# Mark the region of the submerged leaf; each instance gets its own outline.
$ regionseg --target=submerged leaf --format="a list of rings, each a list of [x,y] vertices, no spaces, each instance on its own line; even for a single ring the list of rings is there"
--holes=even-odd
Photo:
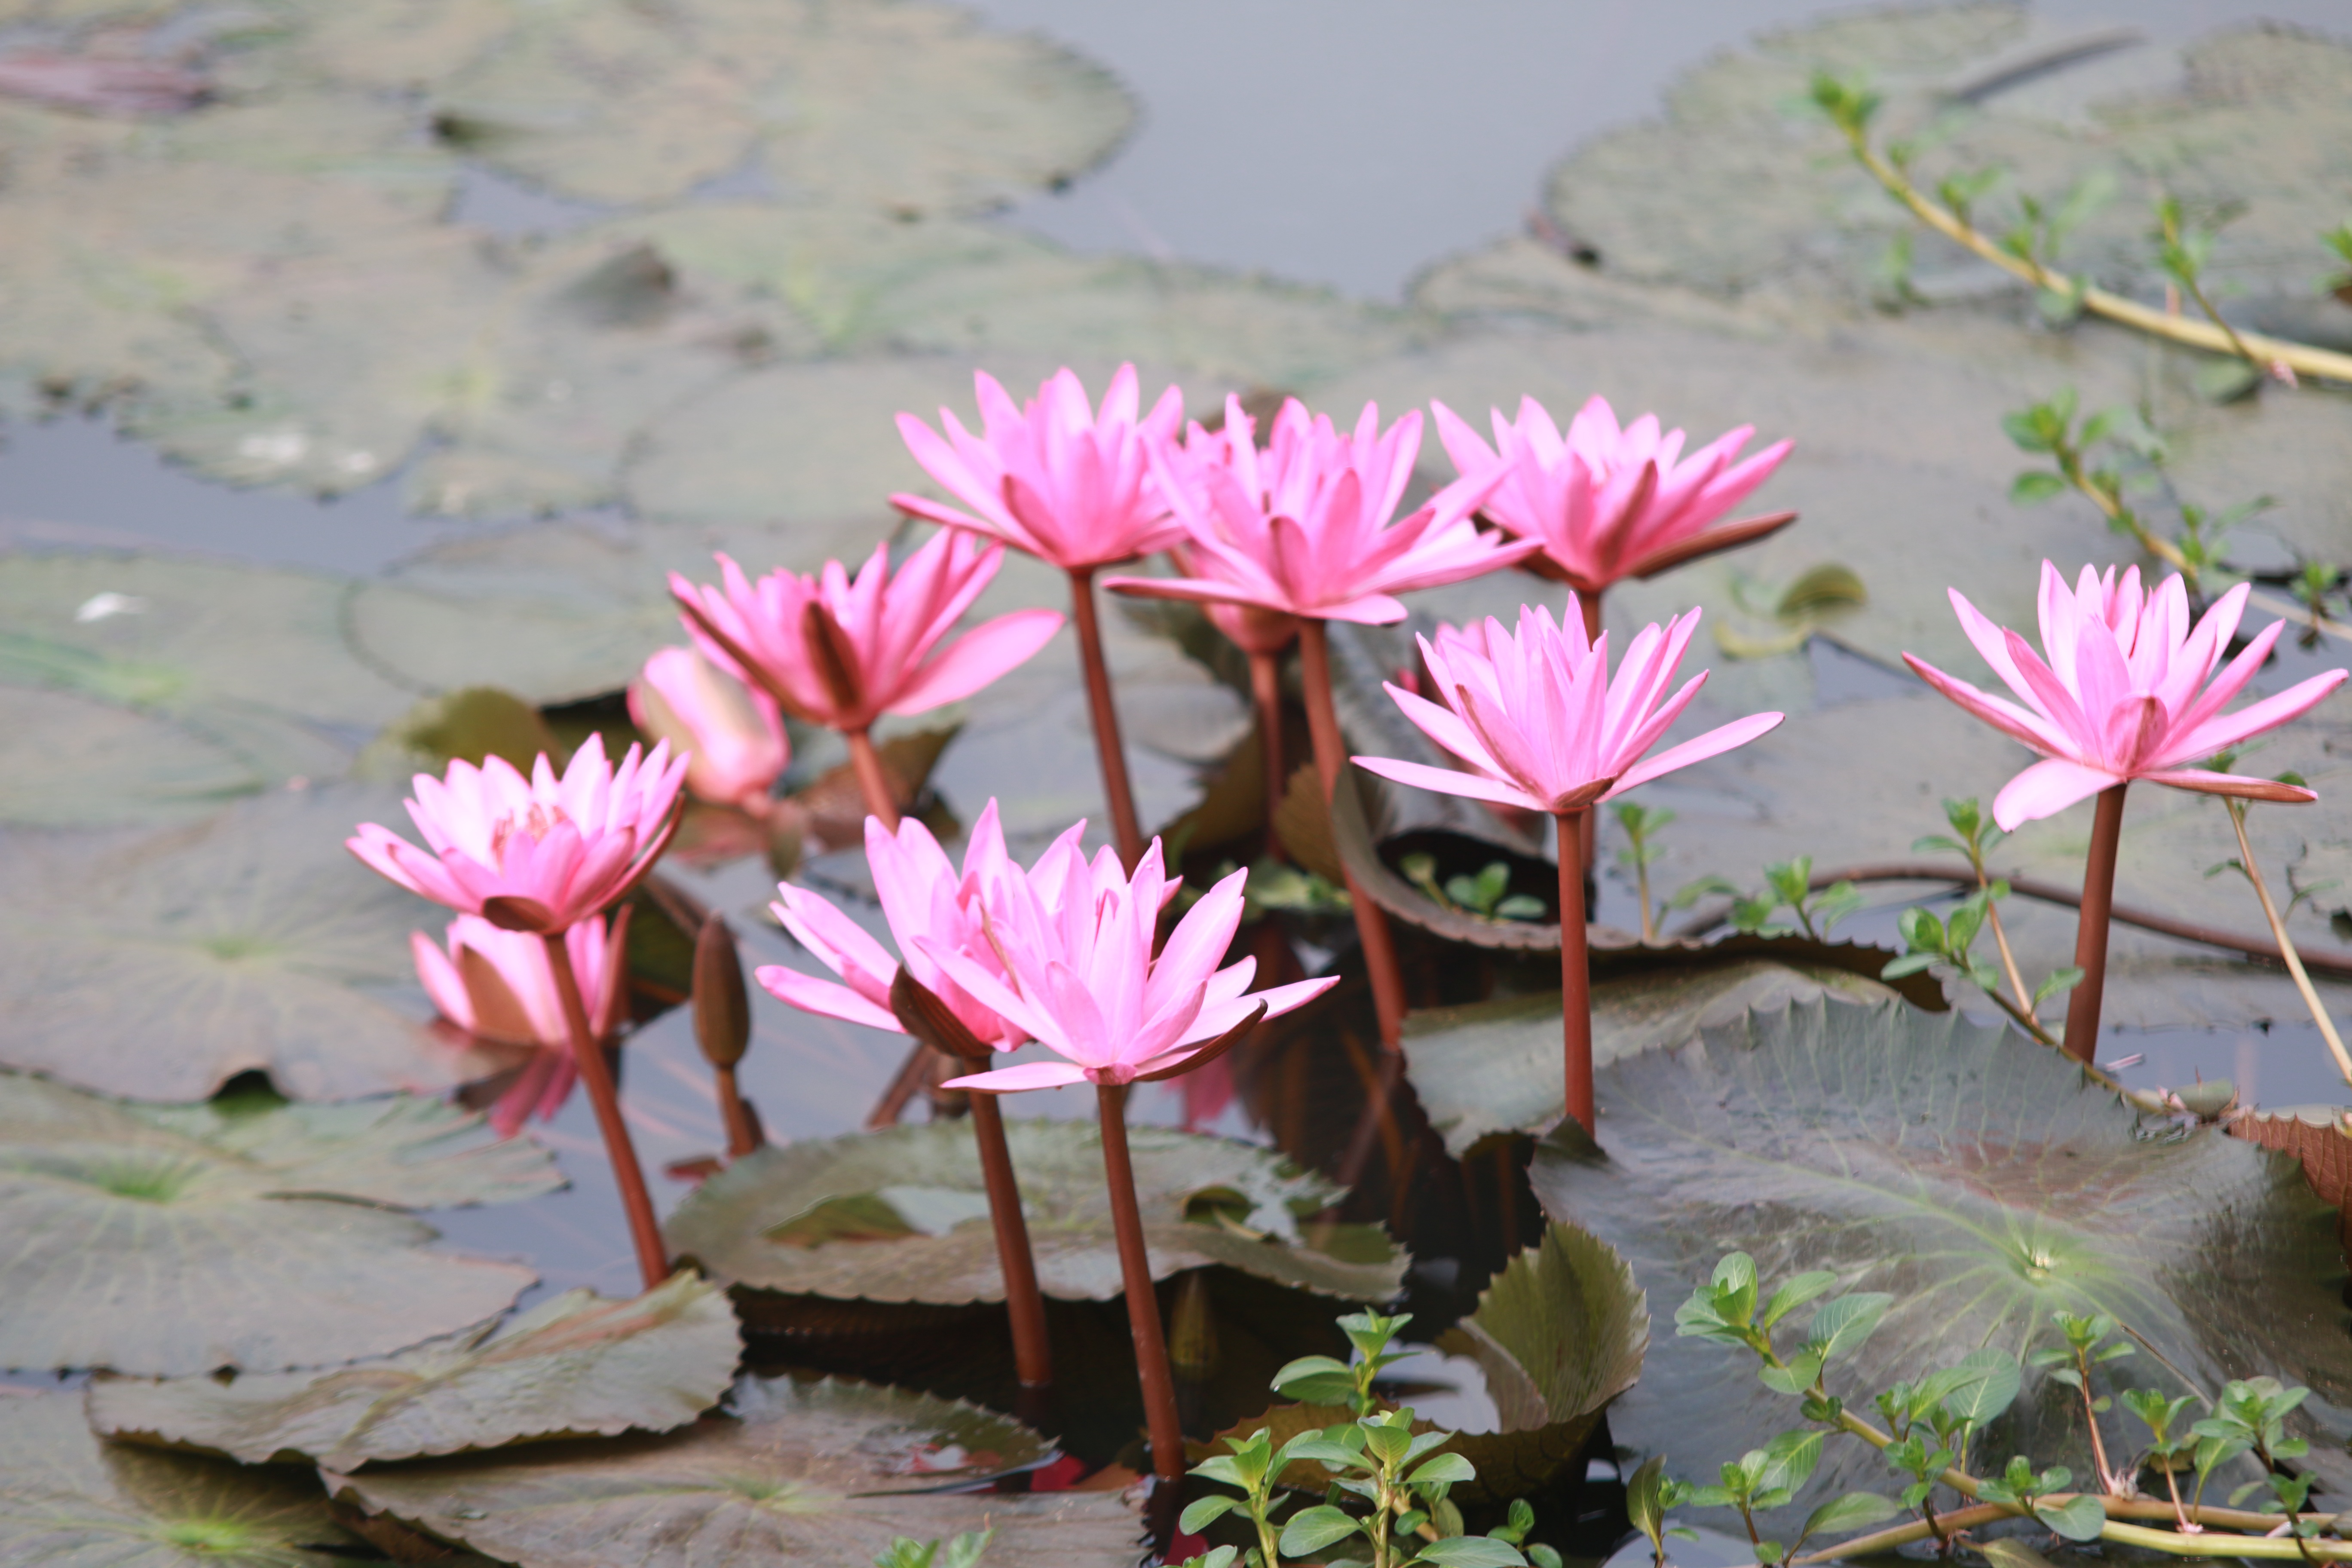
[[[2053,1311],[2105,1312],[2200,1387],[2263,1372],[2317,1387],[2308,1417],[2338,1446],[2352,1422],[2339,1392],[2352,1387],[2333,1212],[2309,1194],[2293,1163],[2210,1129],[2150,1138],[2131,1110],[2062,1055],[2011,1033],[1888,1002],[1865,1009],[1814,1000],[1713,1029],[1685,1046],[1622,1058],[1597,1075],[1602,1148],[1559,1134],[1538,1149],[1532,1181],[1549,1213],[1588,1226],[1623,1252],[1654,1299],[1675,1300],[1706,1278],[1727,1246],[1746,1246],[1767,1281],[1812,1269],[1836,1272],[1849,1300],[1895,1291],[1874,1334],[1829,1370],[1830,1389],[1852,1401],[1901,1380],[1958,1365],[1979,1347],[2017,1356],[2053,1340]],[[1612,1431],[1634,1447],[1672,1447],[1693,1473],[1708,1473],[1786,1426],[1790,1409],[1741,1373],[1734,1352],[1695,1338],[1656,1345],[1644,1380],[1612,1414]],[[2089,1473],[2091,1459],[2068,1401],[2040,1397],[2032,1373],[1999,1447]],[[1812,1503],[1882,1475],[1874,1456],[1832,1447],[1803,1500]]]
[[[950,1121],[760,1150],[708,1181],[682,1203],[666,1228],[673,1248],[751,1294],[743,1305],[756,1321],[759,1292],[951,1305],[1004,1297],[976,1146],[968,1122]],[[1404,1258],[1373,1226],[1318,1227],[1302,1222],[1338,1197],[1339,1189],[1267,1152],[1210,1136],[1138,1125],[1129,1138],[1154,1278],[1218,1263],[1294,1287],[1355,1300],[1383,1300],[1398,1287]],[[1018,1118],[1005,1123],[1042,1287],[1048,1296],[1108,1300],[1123,1290],[1097,1131],[1089,1124]]]
[[[896,1535],[933,1540],[973,1530],[992,1529],[992,1555],[1041,1568],[1111,1568],[1132,1560],[1139,1522],[1114,1495],[1069,1492],[1032,1497],[930,1495],[1038,1464],[1051,1456],[1043,1439],[1000,1415],[925,1395],[848,1383],[749,1378],[739,1384],[729,1411],[667,1436],[550,1444],[326,1477],[336,1494],[504,1560],[594,1568],[743,1568],[785,1560],[819,1568],[866,1568]]]
[[[184,1375],[226,1367],[267,1371],[382,1353],[479,1321],[505,1309],[534,1278],[528,1268],[425,1250],[436,1232],[399,1210],[524,1198],[552,1190],[560,1181],[544,1152],[523,1141],[492,1141],[479,1118],[436,1102],[401,1098],[338,1106],[137,1107],[101,1099],[33,1077],[0,1074],[0,1199],[23,1239],[0,1260],[0,1365],[32,1368],[105,1367],[138,1374]]]
[[[581,1288],[550,1299],[503,1324],[321,1373],[256,1373],[225,1383],[208,1376],[150,1383],[102,1378],[89,1394],[90,1425],[104,1435],[217,1451],[248,1463],[306,1458],[331,1468],[498,1447],[519,1439],[668,1430],[688,1423],[717,1403],[733,1381],[740,1347],[734,1317],[719,1289],[689,1274],[680,1274],[633,1300],[614,1300]]]

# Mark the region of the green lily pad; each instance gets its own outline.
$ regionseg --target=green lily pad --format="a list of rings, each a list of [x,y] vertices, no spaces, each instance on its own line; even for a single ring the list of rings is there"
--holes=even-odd
[[[401,1097],[350,1105],[142,1108],[100,1098],[34,1077],[0,1074],[0,1195],[21,1228],[22,1243],[0,1261],[0,1289],[14,1305],[0,1326],[0,1366],[101,1367],[146,1375],[184,1375],[230,1367],[265,1372],[379,1354],[472,1324],[504,1310],[533,1279],[530,1269],[424,1250],[436,1232],[399,1210],[528,1198],[561,1184],[549,1156],[532,1143],[490,1138],[480,1118],[437,1102]]]
[[[1640,1377],[1651,1334],[1645,1297],[1624,1260],[1606,1244],[1574,1226],[1553,1223],[1537,1247],[1518,1251],[1481,1293],[1475,1310],[1437,1339],[1439,1350],[1476,1363],[1501,1425],[1493,1432],[1461,1432],[1437,1451],[1458,1453],[1473,1464],[1476,1479],[1457,1485],[1452,1496],[1483,1503],[1527,1496],[1548,1488],[1581,1452],[1603,1410]],[[1350,1408],[1289,1404],[1239,1421],[1218,1436],[1239,1439],[1267,1427],[1277,1447],[1301,1433],[1350,1421]],[[1329,1483],[1329,1473],[1313,1461],[1298,1460],[1282,1473],[1282,1484],[1320,1494]],[[1414,1421],[1415,1433],[1436,1429],[1428,1420]],[[1223,1443],[1211,1444],[1208,1452],[1226,1452]]]
[[[717,1404],[733,1380],[740,1349],[733,1313],[719,1288],[682,1273],[635,1300],[605,1299],[584,1288],[563,1292],[505,1323],[329,1372],[247,1374],[226,1384],[208,1376],[150,1383],[105,1378],[89,1392],[89,1423],[102,1435],[219,1452],[250,1464],[306,1458],[341,1471],[365,1463],[499,1447],[517,1439],[674,1430]]]
[[[816,1568],[866,1568],[894,1536],[934,1540],[967,1531],[994,1530],[990,1556],[1045,1568],[1109,1568],[1133,1561],[1139,1523],[1116,1497],[1102,1494],[923,1495],[1038,1463],[1049,1454],[1042,1439],[1011,1421],[966,1405],[859,1384],[748,1378],[739,1384],[728,1412],[667,1436],[543,1445],[324,1478],[338,1496],[528,1568],[738,1568],[785,1560]]]
[[[299,1471],[246,1467],[199,1456],[168,1453],[101,1440],[90,1434],[78,1394],[13,1391],[0,1396],[0,1564],[9,1568],[341,1568],[363,1544],[337,1523],[313,1478]]]
[[[15,836],[0,863],[0,993],[7,1016],[0,1063],[141,1100],[189,1100],[206,1096],[240,1071],[266,1070],[281,1091],[302,1099],[332,1099],[401,1089],[438,1090],[487,1077],[512,1062],[503,1054],[447,1043],[373,992],[414,984],[407,933],[444,923],[440,911],[361,866],[342,846],[359,822],[404,823],[396,791],[329,785],[264,795],[190,826],[141,835]]]
[[[1678,1302],[1734,1247],[1750,1251],[1766,1280],[1828,1269],[1847,1291],[1892,1290],[1895,1301],[1870,1341],[1831,1368],[1831,1390],[1858,1407],[1895,1380],[1922,1377],[1985,1345],[2021,1354],[2056,1341],[2053,1311],[2105,1312],[2147,1346],[2140,1358],[2114,1366],[2119,1387],[2188,1383],[2210,1391],[2228,1379],[2265,1374],[2310,1384],[2315,1452],[2338,1453],[2352,1425],[2352,1346],[2346,1343],[2336,1212],[2310,1193],[2295,1163],[2211,1129],[2151,1137],[2132,1110],[2063,1057],[2012,1033],[1890,1002],[1867,1009],[1815,1000],[1714,1029],[1685,1045],[1619,1059],[1597,1075],[1601,1148],[1564,1128],[1538,1147],[1531,1178],[1548,1214],[1587,1226],[1623,1255],[1654,1303]],[[1670,1452],[1677,1472],[1701,1476],[1796,1422],[1793,1402],[1766,1392],[1729,1350],[1693,1337],[1655,1345],[1642,1384],[1611,1413],[1617,1439],[1644,1452]],[[2072,1393],[2030,1371],[2026,1395],[1985,1446],[2092,1473]],[[1885,1479],[1881,1462],[1860,1445],[1832,1444],[1808,1490],[1819,1498]]]
[[[200,816],[265,786],[257,771],[236,752],[168,721],[62,692],[0,685],[0,730],[8,739],[0,755],[0,820],[14,826],[38,827],[147,825]]]
[[[1498,1134],[1547,1131],[1563,1115],[1560,996],[1551,994],[1412,1013],[1404,1024],[1407,1076],[1449,1154],[1459,1160],[1482,1141]],[[1678,1044],[1706,1027],[1731,1022],[1748,1009],[1776,1013],[1786,1002],[1824,995],[1864,1005],[1893,997],[1889,987],[1845,969],[1813,963],[1744,958],[1706,965],[1660,970],[1599,982],[1591,989],[1595,1068],[1661,1045]]]
[[[348,610],[352,639],[366,656],[425,690],[447,691],[492,684],[539,705],[557,704],[621,689],[635,679],[653,651],[687,640],[666,582],[670,570],[715,582],[714,551],[725,551],[755,575],[782,563],[811,571],[830,552],[866,554],[885,530],[869,525],[839,533],[773,524],[715,528],[638,528],[619,535],[580,525],[546,524],[521,531],[451,542],[355,590]]]
[[[968,1123],[947,1121],[762,1149],[709,1179],[682,1203],[666,1227],[672,1247],[746,1291],[953,1305],[1004,1297],[975,1143]],[[1400,1283],[1404,1258],[1374,1226],[1305,1226],[1340,1190],[1267,1152],[1210,1136],[1137,1126],[1129,1136],[1154,1279],[1218,1263],[1299,1289],[1354,1300],[1385,1300]],[[1022,1118],[1005,1123],[1043,1291],[1060,1299],[1108,1300],[1123,1290],[1097,1130],[1089,1124]]]

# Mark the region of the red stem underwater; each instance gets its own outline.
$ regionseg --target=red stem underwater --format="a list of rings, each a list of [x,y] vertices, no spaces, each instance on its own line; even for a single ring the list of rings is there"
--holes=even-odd
[[[1342,868],[1369,974],[1383,1046],[1389,1052],[1400,1051],[1405,996],[1393,941],[1385,913]],[[1315,757],[1327,804],[1336,789],[1345,763],[1344,743],[1333,704],[1327,628],[1320,619],[1301,621],[1300,641],[1303,683]]]
[[[1559,847],[1559,880],[1563,1023],[1564,1104],[1567,1113],[1589,1132],[1597,1134],[1593,1072],[1591,1017],[1586,922],[1582,826],[1591,818],[1590,810],[1555,813]]]
[[[1171,1489],[1181,1485],[1185,1463],[1183,1438],[1172,1376],[1139,1212],[1124,1120],[1125,1086],[1097,1084],[1098,1110],[1107,1179],[1147,1422],[1153,1474],[1161,1487]]]
[[[601,1042],[593,1038],[562,931],[543,933],[542,939],[564,1013],[577,1069],[587,1089],[614,1171],[646,1289],[652,1289],[668,1277],[670,1271],[666,1249],[635,1151],[618,1103],[616,1086]]]
[[[1052,1363],[1043,1300],[997,1096],[976,1091],[969,1096],[972,1126],[979,1152],[1006,1293],[1018,1380],[1024,1390],[1042,1390],[1053,1384]]]

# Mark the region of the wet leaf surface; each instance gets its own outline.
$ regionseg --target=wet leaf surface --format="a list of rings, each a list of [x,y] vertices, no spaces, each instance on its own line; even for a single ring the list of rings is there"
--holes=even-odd
[[[1531,1177],[1549,1214],[1587,1226],[1623,1254],[1657,1310],[1680,1302],[1733,1246],[1752,1251],[1766,1279],[1826,1268],[1845,1290],[1892,1289],[1896,1300],[1874,1338],[1831,1371],[1832,1390],[1856,1403],[1897,1379],[1922,1376],[1985,1344],[2021,1353],[2053,1340],[2052,1311],[2105,1311],[2157,1352],[2116,1366],[2121,1387],[2168,1382],[2156,1354],[2200,1388],[2262,1373],[2312,1385],[2311,1419],[2324,1435],[2343,1431],[2352,1399],[2333,1209],[2312,1195],[2294,1163],[2211,1130],[2152,1137],[2135,1113],[2062,1057],[2019,1036],[1890,1002],[1862,1009],[1822,999],[1747,1018],[1686,1044],[1622,1058],[1599,1073],[1600,1152],[1567,1130],[1540,1145]],[[1643,1383],[1611,1413],[1616,1438],[1643,1452],[1672,1451],[1676,1469],[1703,1475],[1791,1424],[1793,1405],[1757,1385],[1732,1352],[1705,1341],[1678,1337],[1654,1344]],[[2092,1473],[2071,1392],[2030,1373],[2027,1392],[1986,1451],[2021,1452]],[[1876,1458],[1832,1447],[1806,1496],[1814,1500],[1882,1479]]]
[[[382,988],[413,982],[406,934],[414,928],[437,931],[446,917],[357,863],[341,844],[361,821],[405,824],[397,792],[337,785],[263,796],[190,826],[151,834],[16,836],[0,866],[0,989],[9,1018],[0,1061],[121,1095],[162,1100],[197,1100],[245,1070],[265,1070],[282,1092],[307,1100],[446,1088],[499,1071],[505,1058],[445,1041],[383,998]]]
[[[666,1436],[532,1446],[509,1452],[327,1476],[331,1489],[447,1539],[522,1564],[626,1568],[729,1568],[784,1559],[833,1568],[865,1568],[894,1535],[932,1540],[966,1531],[994,1529],[990,1553],[1053,1568],[1107,1568],[1131,1559],[1140,1523],[1115,1496],[1066,1493],[1033,1497],[926,1495],[1043,1461],[1050,1451],[1034,1433],[984,1411],[918,1394],[848,1383],[749,1378],[739,1384],[729,1413]]]
[[[330,1106],[137,1108],[34,1078],[0,1074],[0,1190],[19,1228],[19,1242],[0,1263],[0,1286],[14,1305],[0,1327],[0,1365],[30,1368],[107,1367],[141,1375],[184,1375],[231,1367],[265,1372],[378,1354],[474,1323],[502,1310],[534,1278],[530,1269],[424,1250],[436,1233],[402,1210],[528,1198],[559,1184],[546,1152],[525,1142],[493,1142],[479,1119],[437,1102],[402,1098]]]
[[[152,1383],[102,1379],[89,1392],[90,1423],[101,1435],[218,1452],[248,1463],[311,1460],[339,1471],[369,1463],[496,1447],[515,1440],[668,1430],[687,1424],[718,1403],[732,1382],[740,1349],[735,1321],[721,1291],[683,1273],[635,1300],[615,1300],[582,1288],[552,1297],[501,1324],[322,1373],[248,1373],[227,1383],[204,1376]]]
[[[763,1150],[713,1177],[680,1205],[666,1229],[673,1249],[750,1291],[948,1305],[1003,1299],[1003,1289],[976,1150],[968,1124],[951,1121]],[[1339,1190],[1264,1150],[1202,1135],[1137,1126],[1129,1136],[1154,1278],[1218,1263],[1293,1287],[1349,1300],[1377,1300],[1394,1291],[1403,1266],[1386,1237],[1370,1227],[1319,1228],[1308,1222]],[[1020,1119],[1006,1122],[1042,1289],[1052,1296],[1104,1301],[1123,1289],[1096,1129],[1084,1123]]]
[[[265,787],[257,772],[235,752],[166,720],[59,691],[0,685],[0,728],[9,739],[0,756],[0,821],[24,827],[119,826],[183,821],[217,812],[225,804]]]
[[[0,1394],[0,1564],[20,1568],[336,1568],[360,1543],[335,1522],[313,1477],[300,1470],[242,1467],[204,1457],[168,1453],[106,1441],[91,1436],[76,1393]]]

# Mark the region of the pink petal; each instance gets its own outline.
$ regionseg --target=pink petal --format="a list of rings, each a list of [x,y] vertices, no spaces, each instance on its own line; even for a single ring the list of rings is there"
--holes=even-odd
[[[1059,611],[1034,607],[1013,612],[984,623],[966,633],[926,663],[896,695],[881,700],[887,711],[906,715],[920,712],[971,695],[1033,656],[1059,631],[1066,618]]]
[[[1039,1061],[1014,1065],[948,1080],[942,1087],[992,1093],[1003,1093],[1065,1087],[1087,1081],[1087,1070],[1073,1063],[1065,1061]]]
[[[1747,743],[1777,727],[1785,717],[1780,712],[1764,712],[1739,719],[1639,762],[1620,775],[1605,799],[1669,773]]]
[[[2032,765],[2011,780],[1997,795],[1994,805],[1995,822],[2005,831],[2012,831],[2022,823],[2049,816],[2123,781],[2114,774],[2068,759],[2048,759]]]
[[[814,977],[782,965],[757,967],[754,977],[764,989],[782,1002],[803,1011],[896,1033],[906,1032],[893,1014],[842,984]]]
[[[2300,716],[2332,693],[2352,672],[2337,668],[2309,678],[2291,688],[2235,712],[2207,721],[2167,745],[2158,762],[2168,766],[2217,752]]]
[[[1550,803],[1503,781],[1398,759],[1356,756],[1351,759],[1357,765],[1379,776],[1419,788],[1541,812],[1550,811]]]

